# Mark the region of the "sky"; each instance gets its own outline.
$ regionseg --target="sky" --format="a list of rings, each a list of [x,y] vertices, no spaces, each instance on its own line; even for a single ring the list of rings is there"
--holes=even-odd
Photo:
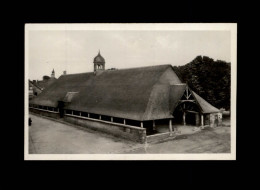
[[[106,69],[113,68],[127,68],[147,66],[169,64],[175,66],[184,65],[190,62],[198,55],[207,56],[216,60],[221,60],[230,62],[231,46],[230,31],[157,31],[143,31],[133,30],[129,31],[125,30],[112,31],[68,30],[55,30],[51,31],[45,30],[34,30],[29,32],[28,44],[29,80],[41,80],[44,75],[50,76],[53,69],[55,70],[55,77],[57,78],[62,74],[64,70],[69,74],[89,72],[93,72],[93,60],[100,50],[101,55],[105,58],[105,65]]]

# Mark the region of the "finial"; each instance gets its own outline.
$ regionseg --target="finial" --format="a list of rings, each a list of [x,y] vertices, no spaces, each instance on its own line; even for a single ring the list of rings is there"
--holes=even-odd
[[[99,53],[98,53],[100,56],[100,50],[99,48]]]

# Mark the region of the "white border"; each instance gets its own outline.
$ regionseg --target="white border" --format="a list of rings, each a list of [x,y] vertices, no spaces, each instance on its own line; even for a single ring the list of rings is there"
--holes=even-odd
[[[135,24],[131,23],[129,24],[25,24],[25,89],[25,107],[24,114],[25,112],[24,135],[24,159],[27,160],[236,160],[236,106],[237,72],[237,23],[210,23],[198,24],[194,23],[190,24],[186,23],[178,24],[160,24],[156,23],[150,24]],[[161,30],[184,31],[202,31],[206,30],[211,31],[231,31],[231,153],[223,154],[213,154],[215,153],[207,154],[29,154],[28,118],[28,63],[28,40],[29,31],[33,30],[104,30],[156,30],[161,31]]]

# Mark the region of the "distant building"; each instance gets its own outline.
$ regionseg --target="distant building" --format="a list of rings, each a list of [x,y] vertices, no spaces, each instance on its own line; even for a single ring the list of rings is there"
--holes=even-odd
[[[100,53],[94,58],[94,72],[62,75],[49,86],[37,97],[30,102],[30,111],[50,117],[63,118],[68,122],[109,133],[124,138],[144,143],[150,134],[156,134],[157,129],[168,125],[169,132],[165,134],[160,134],[165,138],[172,136],[177,130],[175,125],[214,126],[221,125],[221,111],[214,107],[189,88],[187,85],[182,83],[174,71],[172,65],[162,65],[127,69],[105,70],[105,60]]]
[[[42,91],[42,89],[31,81],[29,79],[29,99],[31,99],[39,95]]]
[[[45,75],[44,77],[43,75],[43,80],[39,81],[40,80],[35,81],[37,80],[33,80],[33,84],[38,86],[39,87],[43,90],[57,80],[55,77],[55,73],[54,68],[51,74],[51,77]]]

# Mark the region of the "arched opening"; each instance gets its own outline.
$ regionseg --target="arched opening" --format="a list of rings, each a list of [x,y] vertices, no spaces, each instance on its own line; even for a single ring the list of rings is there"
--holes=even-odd
[[[195,101],[186,100],[188,101],[181,101],[177,107],[175,109],[173,115],[174,116],[173,123],[179,125],[179,124],[186,125],[191,125],[198,126],[200,122],[200,108]]]

